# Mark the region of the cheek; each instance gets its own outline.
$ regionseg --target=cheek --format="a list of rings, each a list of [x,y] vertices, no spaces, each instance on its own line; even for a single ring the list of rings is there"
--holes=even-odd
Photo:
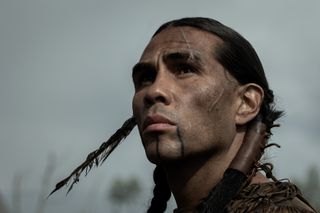
[[[201,124],[200,124],[208,133],[208,127],[212,130],[217,128],[221,123],[222,115],[222,106],[221,102],[223,95],[224,90],[219,88],[220,89],[212,91],[208,91],[205,93],[201,93],[204,95],[199,95],[197,100],[196,103],[199,110],[199,115]]]
[[[186,110],[190,112],[183,118],[184,122],[183,128],[181,128],[181,133],[182,137],[186,142],[186,152],[196,149],[207,149],[207,151],[212,151],[212,147],[216,147],[223,146],[223,136],[229,127],[229,118],[230,114],[228,114],[229,106],[229,95],[224,87],[209,86],[209,87],[193,90],[193,96],[189,96],[189,100],[187,104]]]
[[[139,128],[140,128],[141,120],[141,113],[143,105],[143,100],[142,102],[141,94],[139,93],[135,93],[132,100],[132,109],[133,115],[135,118]]]
[[[194,99],[193,97],[194,101],[195,108],[196,108],[205,116],[209,116],[213,113],[220,110],[221,106],[222,99],[223,99],[225,95],[225,91],[224,87],[220,86],[209,86],[207,87],[202,87],[196,90],[195,89]]]
[[[138,104],[137,102],[138,102],[136,94],[133,96],[132,103],[132,111],[134,116],[136,117],[138,106],[137,108]]]

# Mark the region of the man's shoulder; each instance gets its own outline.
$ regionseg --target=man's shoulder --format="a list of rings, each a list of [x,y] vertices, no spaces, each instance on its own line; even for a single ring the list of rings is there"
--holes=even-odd
[[[246,187],[233,199],[228,207],[228,212],[281,212],[296,213],[301,212],[310,213],[315,212],[304,199],[301,194],[300,190],[293,184],[289,182],[270,182],[266,183],[252,184]]]

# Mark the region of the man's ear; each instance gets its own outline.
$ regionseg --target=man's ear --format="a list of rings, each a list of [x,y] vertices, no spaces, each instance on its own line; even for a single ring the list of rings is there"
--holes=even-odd
[[[263,89],[258,85],[253,83],[248,83],[250,84],[241,85],[238,89],[238,99],[238,107],[236,113],[235,121],[237,125],[242,125],[247,123],[253,119],[259,113],[260,107],[263,101],[264,93]]]

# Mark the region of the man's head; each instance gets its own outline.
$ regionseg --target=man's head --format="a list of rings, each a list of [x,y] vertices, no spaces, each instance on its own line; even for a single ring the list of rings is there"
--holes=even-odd
[[[257,54],[254,49],[248,41],[238,33],[232,29],[213,19],[200,17],[195,17],[191,18],[184,18],[168,22],[159,27],[159,29],[155,32],[154,36],[156,35],[165,29],[170,27],[187,26],[193,27],[197,29],[205,31],[217,36],[223,41],[222,45],[213,53],[216,59],[240,84],[255,83],[260,86],[261,86],[264,91],[264,97],[260,112],[261,117],[266,124],[269,132],[273,125],[274,121],[280,117],[283,112],[275,109],[273,92],[269,87],[262,65]]]
[[[231,144],[236,133],[243,130],[243,127],[260,113],[266,122],[272,126],[273,122],[268,120],[272,112],[273,96],[269,88],[260,62],[255,52],[249,43],[234,31],[211,19],[199,18],[187,18],[167,23],[160,27],[146,48],[139,62],[133,69],[133,78],[135,86],[135,95],[133,101],[133,110],[146,151],[149,160],[155,163],[165,160],[178,159],[200,155],[211,154],[215,152],[226,152]]]
[[[69,176],[58,183],[52,193],[70,183],[69,192],[75,183],[79,182],[79,177],[82,172],[88,173],[94,164],[98,165],[104,162],[110,154],[125,137],[129,135],[134,126],[138,124],[140,134],[149,160],[155,163],[187,159],[200,156],[205,157],[217,153],[223,155],[230,146],[234,144],[232,139],[239,135],[244,134],[249,123],[257,117],[266,124],[267,132],[274,126],[274,122],[283,112],[274,110],[273,94],[269,87],[261,64],[252,46],[238,33],[214,20],[206,18],[185,18],[166,23],[159,28],[146,48],[139,62],[133,69],[132,75],[135,86],[135,94],[133,100],[133,116],[105,142],[96,150],[90,153],[84,162],[73,171]],[[154,173],[155,189],[149,212],[166,208],[166,203],[171,194],[163,169],[157,166]]]

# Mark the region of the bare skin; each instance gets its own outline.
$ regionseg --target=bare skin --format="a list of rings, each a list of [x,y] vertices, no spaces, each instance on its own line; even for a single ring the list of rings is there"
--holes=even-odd
[[[214,51],[222,42],[219,38],[209,33],[189,27],[176,27],[166,29],[154,37],[147,46],[139,62],[133,69],[133,79],[135,86],[135,94],[133,100],[133,112],[138,124],[139,130],[147,156],[150,161],[163,167],[166,173],[169,184],[179,208],[195,207],[201,201],[218,182],[240,147],[246,130],[246,124],[256,116],[259,110],[263,96],[263,90],[256,84],[240,85],[235,80],[214,57]],[[252,181],[263,182],[267,180],[263,176],[257,175]]]

